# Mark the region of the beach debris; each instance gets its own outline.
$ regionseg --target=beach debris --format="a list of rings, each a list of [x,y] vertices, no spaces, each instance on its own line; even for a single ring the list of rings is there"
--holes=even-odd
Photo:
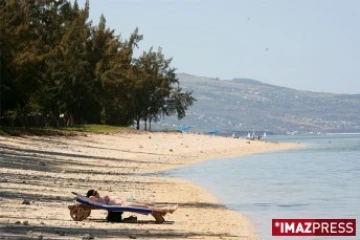
[[[137,223],[137,217],[135,216],[130,216],[128,217],[123,219],[123,222],[132,223]]]
[[[85,240],[89,240],[94,239],[94,236],[90,233],[88,233],[81,239]]]
[[[65,236],[65,231],[56,231],[56,233],[60,236]]]
[[[43,240],[43,236],[41,234],[38,238],[38,240]]]
[[[22,223],[20,221],[16,221],[15,224],[17,224],[17,225]]]
[[[173,152],[173,149],[169,149],[170,152]]]
[[[39,166],[46,166],[46,163],[42,161],[39,161]]]
[[[29,225],[29,223],[26,219],[24,222],[23,220],[23,225]]]
[[[8,182],[8,180],[4,178],[0,178],[0,184],[2,182],[3,183]]]
[[[22,204],[29,205],[30,205],[30,201],[26,199],[23,199],[23,200]]]
[[[132,235],[130,235],[129,238],[132,239],[136,239],[136,236]]]

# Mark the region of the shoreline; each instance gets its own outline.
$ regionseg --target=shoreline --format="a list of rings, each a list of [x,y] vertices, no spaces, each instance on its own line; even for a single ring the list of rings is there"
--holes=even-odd
[[[217,158],[225,158],[263,152],[276,151],[299,147],[299,144],[277,143],[251,141],[250,144],[244,139],[183,133],[164,133],[145,132],[139,133],[106,135],[98,134],[89,134],[85,136],[69,137],[0,137],[0,188],[2,192],[0,196],[0,213],[0,232],[4,232],[8,239],[29,234],[35,237],[41,235],[47,239],[75,239],[90,233],[97,239],[127,239],[132,236],[138,239],[167,239],[171,238],[182,239],[196,238],[203,239],[257,239],[255,226],[243,214],[225,208],[206,190],[187,180],[170,178],[143,176],[135,176],[136,174],[159,172]],[[173,214],[167,215],[165,219],[171,224],[114,224],[103,221],[106,215],[105,211],[93,211],[89,220],[78,222],[72,221],[65,207],[72,203],[71,191],[82,193],[91,188],[95,188],[102,192],[112,192],[126,197],[162,203],[179,203],[180,209]],[[151,216],[139,215],[138,220],[152,221]],[[27,198],[31,204],[26,206],[21,203]],[[130,213],[123,213],[126,218]]]

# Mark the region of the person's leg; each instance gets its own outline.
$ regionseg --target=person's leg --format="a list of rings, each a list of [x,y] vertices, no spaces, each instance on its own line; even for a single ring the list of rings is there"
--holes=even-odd
[[[140,203],[128,202],[124,202],[123,201],[122,206],[126,206],[139,207],[147,208],[151,208],[152,207],[147,204],[143,203]]]
[[[155,211],[162,213],[172,213],[176,211],[178,209],[178,205],[176,203],[176,205],[160,207],[158,206],[149,206],[148,204],[140,203],[127,202],[123,202],[122,205],[123,206],[141,207],[145,208],[149,208]]]
[[[111,196],[110,198],[110,202],[109,204],[125,206],[145,207],[155,206],[154,205],[152,202],[135,202],[127,201],[120,197],[116,196]]]
[[[150,207],[155,205],[154,204],[153,202],[137,202],[138,204],[142,204]]]
[[[178,208],[178,205],[171,205],[173,206],[159,207],[153,207],[153,210],[161,213],[171,213],[175,212]]]

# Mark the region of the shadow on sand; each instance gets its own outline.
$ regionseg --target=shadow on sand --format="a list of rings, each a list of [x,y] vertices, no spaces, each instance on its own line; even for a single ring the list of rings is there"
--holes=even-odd
[[[80,154],[44,151],[40,150],[34,150],[11,146],[1,143],[0,146],[0,168],[16,170],[16,169],[31,170],[37,171],[37,175],[23,174],[12,171],[1,173],[0,178],[0,184],[3,186],[0,191],[0,199],[14,201],[19,205],[24,198],[30,202],[47,203],[71,202],[74,198],[69,191],[69,197],[54,194],[48,195],[40,191],[34,192],[24,191],[34,187],[47,187],[56,189],[60,189],[71,181],[77,184],[72,186],[78,189],[82,189],[88,186],[85,179],[80,178],[81,174],[90,176],[110,174],[109,172],[95,171],[90,171],[89,168],[96,166],[90,162],[94,159],[110,161],[143,163],[147,161],[136,161],[129,159],[97,157]],[[83,237],[90,234],[92,237],[107,239],[111,238],[116,239],[142,238],[147,239],[179,239],[195,237],[204,238],[210,237],[242,239],[244,237],[238,236],[231,236],[226,233],[218,234],[191,231],[171,230],[168,226],[175,223],[170,221],[160,224],[156,224],[157,227],[139,228],[139,225],[145,225],[152,226],[156,222],[152,221],[139,221],[136,223],[108,223],[111,228],[97,228],[84,226],[79,223],[79,226],[53,226],[49,224],[25,225],[21,223],[22,219],[12,216],[11,211],[7,210],[0,214],[0,239],[15,240],[19,240],[42,239],[42,235],[46,239],[87,239]],[[126,189],[129,184],[169,184],[169,183],[130,181],[124,180],[115,180],[110,182],[120,188]],[[190,202],[182,204],[183,207],[190,208],[225,208],[219,204],[200,203]],[[53,173],[63,173],[65,165],[66,167],[66,173],[79,173],[78,179],[70,179],[61,174],[57,175]],[[106,183],[106,181],[98,178],[90,180],[93,184]],[[76,162],[77,158],[89,159],[89,164]],[[102,222],[106,221],[101,219],[93,219],[91,218],[85,221]],[[133,175],[127,170],[123,173],[113,174],[116,175]],[[68,161],[60,157],[72,158],[75,161]],[[67,222],[65,219],[53,219],[49,218],[46,220],[59,220]],[[9,221],[1,221],[2,218],[7,218]],[[71,170],[72,165],[79,168]],[[115,230],[113,224],[119,225]],[[13,184],[17,184],[15,188]]]

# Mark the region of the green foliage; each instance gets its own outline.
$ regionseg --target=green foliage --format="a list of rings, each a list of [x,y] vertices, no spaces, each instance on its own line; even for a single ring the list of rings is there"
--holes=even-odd
[[[127,127],[123,127],[108,125],[92,124],[88,124],[86,125],[80,125],[66,128],[62,128],[62,130],[67,131],[83,132],[96,133],[109,133],[128,132],[132,132],[136,131]]]
[[[78,125],[71,127],[58,128],[46,127],[42,128],[36,127],[16,127],[0,126],[0,136],[3,135],[21,136],[26,135],[51,136],[74,136],[83,133],[100,133],[104,134],[104,133],[108,134],[119,133],[134,133],[138,132],[135,129],[124,127],[105,125],[88,124],[90,125]]]
[[[137,59],[133,55],[134,50],[139,44],[143,37],[136,28],[129,38],[124,40],[114,34],[114,30],[107,28],[105,16],[101,16],[98,26],[92,26],[88,20],[89,14],[89,0],[82,9],[76,1],[72,4],[68,1],[64,0],[30,1],[13,1],[0,1],[0,30],[0,66],[1,70],[0,93],[0,124],[17,125],[27,126],[34,122],[49,126],[72,126],[89,123],[121,125],[129,125],[136,121],[138,129],[140,120],[147,122],[156,121],[162,116],[176,114],[180,118],[184,117],[187,109],[194,100],[190,92],[184,92],[179,88],[175,73],[175,68],[170,67],[171,59],[166,59],[160,49],[155,53],[152,48]],[[38,116],[43,117],[40,121]]]

